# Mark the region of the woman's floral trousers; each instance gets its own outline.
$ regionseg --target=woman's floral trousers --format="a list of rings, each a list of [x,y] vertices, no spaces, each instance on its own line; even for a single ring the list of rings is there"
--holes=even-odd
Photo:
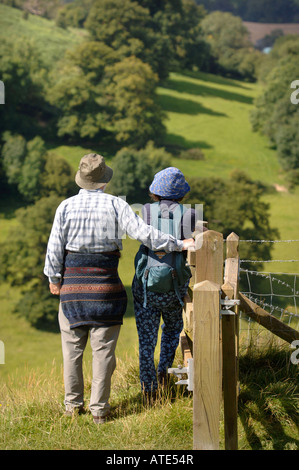
[[[156,293],[147,291],[147,304],[145,309],[143,306],[143,288],[134,277],[132,288],[134,303],[135,317],[139,340],[139,367],[141,387],[143,392],[154,392],[158,387],[157,373],[162,375],[167,373],[168,368],[172,366],[175,355],[179,342],[180,334],[183,328],[182,307],[174,291],[163,293]],[[158,334],[161,317],[163,321],[162,328],[159,363],[156,371],[154,360],[154,354],[158,339]],[[182,300],[187,292],[188,283],[179,289]]]

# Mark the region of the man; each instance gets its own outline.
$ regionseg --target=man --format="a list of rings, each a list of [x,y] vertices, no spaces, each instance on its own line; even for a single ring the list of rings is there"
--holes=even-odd
[[[60,295],[59,314],[59,323],[61,332],[64,367],[65,399],[66,414],[72,415],[75,410],[83,410],[83,396],[84,388],[82,366],[83,355],[89,334],[93,355],[93,376],[89,409],[96,424],[103,423],[110,413],[109,399],[112,375],[116,365],[115,350],[120,328],[127,304],[126,291],[118,275],[118,265],[122,243],[121,239],[125,233],[153,250],[182,251],[195,244],[193,239],[177,240],[173,236],[164,234],[143,222],[123,199],[104,193],[105,186],[111,179],[113,172],[106,164],[102,156],[95,154],[88,154],[81,159],[76,178],[77,185],[81,188],[78,194],[62,202],[57,209],[48,243],[44,272],[49,279],[49,286],[52,294]]]

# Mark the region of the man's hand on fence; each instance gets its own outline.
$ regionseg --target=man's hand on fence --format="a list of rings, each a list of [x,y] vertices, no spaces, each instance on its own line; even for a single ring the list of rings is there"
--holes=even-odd
[[[60,293],[61,286],[60,282],[56,284],[50,283],[49,284],[50,292],[54,295],[59,295]]]
[[[188,248],[195,247],[195,240],[192,238],[188,239],[184,239],[183,242],[183,250],[187,250]]]

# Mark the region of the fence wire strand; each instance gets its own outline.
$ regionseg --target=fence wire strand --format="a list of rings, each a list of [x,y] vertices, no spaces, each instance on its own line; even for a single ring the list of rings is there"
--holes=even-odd
[[[299,259],[267,259],[269,260],[240,259],[239,271],[240,291],[256,304],[260,306],[270,314],[274,316],[294,329],[299,331],[299,313],[298,309],[299,301],[299,273],[256,271],[252,269],[241,268],[243,263],[263,264],[266,263],[299,263]],[[263,328],[244,313],[240,311],[240,330],[244,332],[243,337],[243,342],[246,337],[247,347],[251,342],[253,332],[257,333],[256,339],[261,334],[264,339],[266,334],[270,338],[271,333]],[[246,243],[292,243],[299,242],[299,239],[281,240],[253,240],[239,240],[239,242]]]

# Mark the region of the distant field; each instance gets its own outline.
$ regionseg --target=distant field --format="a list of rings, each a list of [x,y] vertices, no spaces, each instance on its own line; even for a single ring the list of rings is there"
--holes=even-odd
[[[280,30],[283,31],[284,35],[293,34],[299,35],[299,23],[265,23],[249,22],[243,21],[244,25],[250,33],[250,39],[254,45],[258,40],[263,38],[267,35],[276,30]]]
[[[164,87],[158,89],[159,102],[167,113],[168,118],[166,123],[168,132],[166,142],[169,144],[187,147],[200,147],[204,152],[205,160],[200,162],[175,160],[176,164],[188,175],[201,177],[216,176],[226,178],[236,167],[245,171],[254,179],[262,181],[268,184],[280,183],[281,178],[279,173],[280,169],[274,151],[268,148],[266,140],[258,134],[252,132],[249,120],[249,113],[253,106],[253,100],[258,95],[259,87],[255,84],[249,84],[202,73],[196,74],[172,74]]]
[[[27,19],[23,19],[23,11],[0,4],[0,38],[1,42],[4,40],[10,42],[27,40],[32,42],[35,46],[44,62],[51,63],[61,59],[66,49],[76,45],[81,42],[84,37],[86,37],[87,32],[80,29],[69,28],[65,29],[56,26],[55,22],[38,16],[29,14]]]

